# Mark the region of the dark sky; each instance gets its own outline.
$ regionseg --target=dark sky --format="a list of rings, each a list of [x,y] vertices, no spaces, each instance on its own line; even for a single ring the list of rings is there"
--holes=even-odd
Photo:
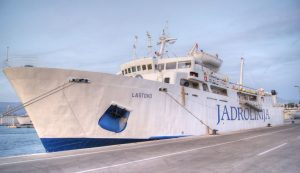
[[[245,57],[245,85],[255,88],[263,88],[268,91],[275,88],[282,99],[295,101],[300,98],[300,94],[295,86],[300,84],[300,1],[296,0],[231,0],[227,1],[217,0],[204,1],[200,0],[193,1],[189,0],[182,1],[170,0],[165,1],[157,0],[146,1],[136,0],[119,1],[115,0],[25,0],[21,1],[13,0],[0,0],[0,60],[3,67],[6,56],[6,46],[10,47],[9,54],[11,66],[18,66],[28,64],[45,67],[52,67],[116,73],[121,64],[132,59],[132,45],[134,41],[134,36],[138,34],[138,55],[145,56],[147,51],[146,31],[150,32],[155,42],[161,33],[166,21],[168,21],[168,31],[171,36],[178,38],[176,43],[168,48],[170,56],[175,55],[185,55],[194,44],[198,43],[201,49],[212,54],[218,53],[223,60],[222,73],[228,74],[232,82],[237,82],[239,77],[239,69],[240,57]],[[17,97],[6,78],[0,73],[0,101],[18,101]]]

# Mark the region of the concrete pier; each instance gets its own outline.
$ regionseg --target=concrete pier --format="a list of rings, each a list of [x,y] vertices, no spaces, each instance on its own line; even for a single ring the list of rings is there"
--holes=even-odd
[[[210,172],[235,172],[239,173],[243,172],[259,172],[278,173],[282,172],[289,173],[299,172],[300,168],[300,124],[295,123],[276,127],[268,127],[240,132],[220,135],[199,137],[190,137],[130,144],[70,151],[53,153],[3,158],[0,159],[0,173],[13,172],[107,172],[116,173],[114,172],[130,173],[135,172],[139,173],[144,172],[169,172],[173,173],[192,172],[199,172],[203,173]]]

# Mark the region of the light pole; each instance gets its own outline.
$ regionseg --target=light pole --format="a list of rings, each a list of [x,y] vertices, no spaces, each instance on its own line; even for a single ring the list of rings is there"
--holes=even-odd
[[[299,101],[298,104],[300,104],[300,86],[296,85],[294,87],[298,88],[299,97]]]

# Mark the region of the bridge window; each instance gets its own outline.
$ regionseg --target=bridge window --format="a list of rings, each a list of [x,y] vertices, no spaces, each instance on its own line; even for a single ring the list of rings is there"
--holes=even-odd
[[[142,65],[142,70],[146,70],[146,65]]]
[[[163,70],[164,70],[164,64],[157,64],[156,66],[155,64],[155,69],[160,71]]]
[[[199,89],[199,83],[195,82],[191,82],[191,87],[195,89]]]
[[[128,73],[131,73],[131,68],[128,68]]]
[[[136,72],[136,67],[134,65],[132,68],[132,72]]]
[[[166,67],[167,70],[172,69],[176,69],[176,62],[170,62],[172,63],[168,63],[167,62]]]
[[[257,97],[255,96],[251,96],[253,95],[249,96],[249,100],[252,101],[257,101]]]
[[[127,74],[127,69],[125,69],[125,74]]]
[[[137,66],[137,71],[141,71],[141,66]]]
[[[150,70],[152,69],[152,64],[148,64],[147,66],[149,71]]]
[[[165,78],[164,79],[165,84],[166,83],[170,83],[170,79],[171,78],[167,77]]]
[[[208,92],[209,91],[208,87],[209,86],[205,83],[202,84],[203,90]]]
[[[178,62],[178,67],[179,69],[186,68],[190,68],[191,66],[191,61],[180,61],[182,62]]]

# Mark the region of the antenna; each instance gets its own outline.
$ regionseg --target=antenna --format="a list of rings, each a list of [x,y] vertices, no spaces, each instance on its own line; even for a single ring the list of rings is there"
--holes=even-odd
[[[136,47],[137,49],[138,36],[136,35],[134,36],[135,40],[133,46],[133,54],[135,60],[137,57],[137,52]]]
[[[166,20],[164,29],[163,30],[163,34],[161,35],[169,35],[169,25],[168,27],[169,23],[168,20]]]
[[[149,32],[147,30],[146,34],[148,38],[148,47],[147,45],[148,51],[148,56],[151,56],[152,52],[152,38]]]

